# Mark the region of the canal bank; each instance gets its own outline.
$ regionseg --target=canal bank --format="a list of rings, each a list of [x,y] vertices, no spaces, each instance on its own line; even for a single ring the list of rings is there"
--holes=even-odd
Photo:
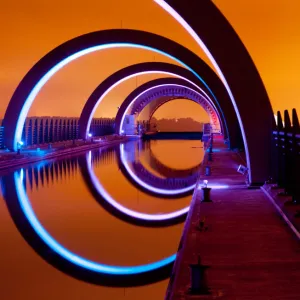
[[[3,152],[2,156],[7,159],[0,160],[0,170],[9,170],[9,169],[44,160],[51,159],[62,156],[70,155],[76,153],[84,152],[95,148],[106,147],[121,143],[121,142],[125,142],[130,139],[125,136],[112,136],[110,137],[102,137],[101,139],[90,142],[83,142],[83,141],[79,144],[75,144],[71,143],[63,145],[59,144],[55,146],[55,143],[52,148],[40,148],[25,150],[21,152],[23,154],[7,154]]]
[[[17,175],[23,173],[23,185],[28,201],[41,224],[63,247],[92,261],[106,265],[133,267],[157,262],[176,253],[178,243],[182,234],[183,224],[176,224],[169,226],[152,226],[143,222],[134,222],[122,213],[117,213],[106,205],[107,201],[95,194],[86,181],[82,166],[90,162],[90,173],[95,175],[94,187],[100,184],[105,192],[120,206],[124,207],[132,212],[138,212],[144,216],[151,215],[155,217],[176,212],[188,207],[191,199],[191,195],[180,198],[166,198],[144,192],[129,179],[130,174],[122,172],[120,168],[120,148],[124,147],[122,143],[114,146],[108,146],[31,164],[12,170]],[[88,283],[89,278],[93,281],[95,277],[77,279],[80,274],[87,274],[79,268],[64,268],[65,264],[56,264],[58,258],[49,247],[38,247],[40,238],[27,226],[18,200],[10,196],[13,189],[4,184],[0,192],[0,222],[2,230],[0,232],[1,245],[2,293],[5,299],[22,299],[43,300],[64,299],[86,299],[143,300],[164,299],[170,272],[151,275],[145,285],[137,286],[137,281],[132,281],[134,287],[118,286],[113,276],[109,275],[98,284]],[[150,164],[149,155],[155,155],[159,161],[174,170],[174,177],[178,176],[178,169],[187,170],[201,164],[203,157],[203,151],[201,141],[161,141],[150,143],[136,142],[124,142],[125,158],[132,171],[133,162],[144,165],[156,177],[164,177],[161,167]],[[109,278],[114,286],[105,286]],[[170,155],[170,151],[174,148],[178,150]]]
[[[198,185],[194,193],[189,214],[186,222],[166,296],[166,300],[194,299],[299,299],[300,267],[299,241],[287,225],[281,218],[272,202],[267,198],[261,189],[248,189],[244,175],[237,173],[237,167],[243,163],[239,154],[226,149],[222,140],[214,140],[214,151],[211,162],[207,151],[206,153]],[[208,187],[212,187],[210,198],[213,202],[202,202],[203,192],[201,188],[204,180],[208,180]],[[191,269],[194,273],[194,283],[191,282]],[[208,172],[208,165],[211,175],[207,176]]]

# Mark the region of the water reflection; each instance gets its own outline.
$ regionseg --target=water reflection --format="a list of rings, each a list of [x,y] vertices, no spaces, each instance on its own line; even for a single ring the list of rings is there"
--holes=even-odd
[[[119,204],[124,199],[113,199],[119,206],[115,206],[110,202],[108,206],[107,196],[112,192],[107,192],[107,186],[103,185],[100,193],[96,183],[101,184],[101,179],[97,172],[97,163],[103,170],[106,164],[110,164],[117,161],[121,170],[126,163],[129,167],[134,163],[142,165],[141,161],[136,159],[139,149],[145,152],[146,148],[136,142],[115,148],[91,151],[85,154],[50,162],[43,162],[17,171],[3,177],[3,185],[6,202],[12,217],[18,229],[26,240],[35,251],[49,263],[60,270],[72,276],[82,280],[103,285],[116,286],[134,286],[158,281],[168,277],[175,256],[161,254],[159,259],[147,259],[147,263],[135,264],[131,266],[112,266],[75,254],[77,251],[69,250],[64,241],[55,240],[55,237],[39,218],[32,200],[28,198],[29,191],[35,193],[39,190],[74,177],[79,171],[84,180],[87,190],[91,192],[94,197],[107,211],[131,224],[147,226],[145,225],[157,226],[172,225],[172,222],[164,223],[166,220],[161,220],[161,216],[171,216],[167,221],[172,220],[175,224],[184,219],[173,216],[174,212],[149,214],[135,211],[134,215],[129,215],[117,209],[121,207],[128,209],[125,205]],[[173,170],[177,174],[187,172],[197,174],[196,166],[193,170]],[[162,176],[172,171],[170,167],[165,167]],[[187,208],[182,208],[177,211],[185,211],[179,216],[184,218]],[[161,162],[156,171],[158,174],[164,166]],[[155,157],[149,165],[155,169],[154,161],[159,161]],[[136,217],[141,216],[152,216],[150,220]],[[123,173],[131,182],[130,172]],[[150,172],[150,168],[143,167],[154,177],[160,178]],[[134,152],[124,150],[128,145],[128,149],[135,148]],[[175,186],[175,192],[180,185],[178,180]],[[169,182],[163,188],[167,190]],[[151,186],[152,181],[146,183]],[[113,195],[109,198],[118,198]],[[139,171],[134,175],[139,176]],[[164,205],[169,203],[164,200]],[[155,192],[151,191],[152,197]],[[123,160],[121,155],[123,150]],[[133,171],[138,169],[132,168]]]
[[[175,170],[164,165],[158,162],[152,152],[150,152],[151,161],[149,158],[150,165],[159,173],[163,168],[164,173],[168,173],[168,176],[160,177],[153,174],[146,168],[142,164],[139,159],[138,151],[136,151],[136,145],[140,145],[142,143],[132,143],[134,142],[120,145],[120,153],[118,157],[120,158],[120,167],[125,176],[135,185],[142,190],[160,197],[174,197],[172,196],[180,197],[191,194],[195,186],[198,176],[199,166],[194,167],[189,170]]]

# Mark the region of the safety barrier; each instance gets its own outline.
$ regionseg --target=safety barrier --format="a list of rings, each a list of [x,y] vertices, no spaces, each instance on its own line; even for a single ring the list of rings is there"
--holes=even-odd
[[[60,117],[28,117],[25,122],[23,130],[22,137],[23,147],[38,145],[75,140],[79,138],[79,131],[78,118]],[[94,118],[91,123],[90,132],[93,137],[97,136],[101,136],[113,134],[115,131],[115,119],[105,118]],[[4,127],[0,127],[0,149],[5,148],[5,141],[3,141],[3,137]]]
[[[279,187],[284,189],[284,194],[293,196],[293,202],[300,203],[300,131],[299,120],[297,114],[296,109],[292,109],[292,122],[288,110],[284,110],[284,118],[283,120],[280,112],[277,113],[277,124],[273,131],[271,160],[272,158],[272,181],[278,184]]]

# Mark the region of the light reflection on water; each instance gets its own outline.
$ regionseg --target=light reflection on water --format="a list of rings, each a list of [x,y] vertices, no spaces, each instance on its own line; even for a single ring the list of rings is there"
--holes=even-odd
[[[131,266],[150,263],[171,255],[176,252],[181,235],[183,224],[179,224],[160,228],[138,226],[117,218],[104,209],[92,195],[82,177],[78,163],[81,157],[87,154],[61,159],[54,162],[36,164],[26,169],[26,190],[36,215],[47,231],[59,242],[72,251],[88,259],[110,265]],[[128,288],[111,288],[93,285],[75,279],[58,271],[34,253],[17,231],[8,213],[2,198],[0,209],[0,233],[1,243],[4,247],[0,262],[2,267],[1,278],[2,294],[6,295],[5,299],[63,299],[66,295],[72,299],[124,299],[124,291],[126,299],[163,299],[168,280],[142,287]],[[125,177],[120,168],[117,148],[92,151],[92,157],[99,157],[93,160],[93,170],[100,182],[115,200],[126,207],[143,213],[154,214],[169,213],[189,205],[191,196],[186,196],[179,198],[159,198],[140,190]],[[156,169],[154,164],[149,159],[149,144],[133,145],[140,151],[133,154],[133,161],[138,159],[147,170],[157,172],[161,178],[166,177],[161,172],[170,174],[170,168],[177,169],[174,173],[178,176],[183,175],[185,171],[199,165],[202,160],[203,152],[198,148],[191,148],[202,146],[199,141],[157,141],[151,143],[151,150],[161,165]],[[178,157],[173,153],[182,154]],[[18,285],[18,289],[13,288]],[[166,168],[162,169],[163,164]]]

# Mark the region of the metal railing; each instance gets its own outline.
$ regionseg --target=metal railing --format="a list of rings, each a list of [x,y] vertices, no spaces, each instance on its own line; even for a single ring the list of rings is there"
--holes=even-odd
[[[59,142],[70,141],[79,139],[79,131],[78,118],[60,117],[28,117],[25,122],[22,135],[22,140],[24,147],[53,143]],[[115,130],[115,119],[105,118],[93,118],[90,128],[90,133],[94,136],[101,136],[114,134]],[[3,139],[4,127],[0,127],[0,149],[5,148],[5,142]]]
[[[272,151],[271,155],[272,163],[272,181],[277,183],[279,187],[284,189],[284,194],[292,196],[293,202],[300,203],[300,131],[299,120],[297,114],[296,109],[292,109],[292,119],[291,119],[288,111],[284,110],[284,118],[283,120],[280,112],[277,113],[277,124],[273,131],[272,142]]]
[[[3,149],[4,147],[4,139],[3,141],[4,127],[2,126],[0,126],[0,149]]]

